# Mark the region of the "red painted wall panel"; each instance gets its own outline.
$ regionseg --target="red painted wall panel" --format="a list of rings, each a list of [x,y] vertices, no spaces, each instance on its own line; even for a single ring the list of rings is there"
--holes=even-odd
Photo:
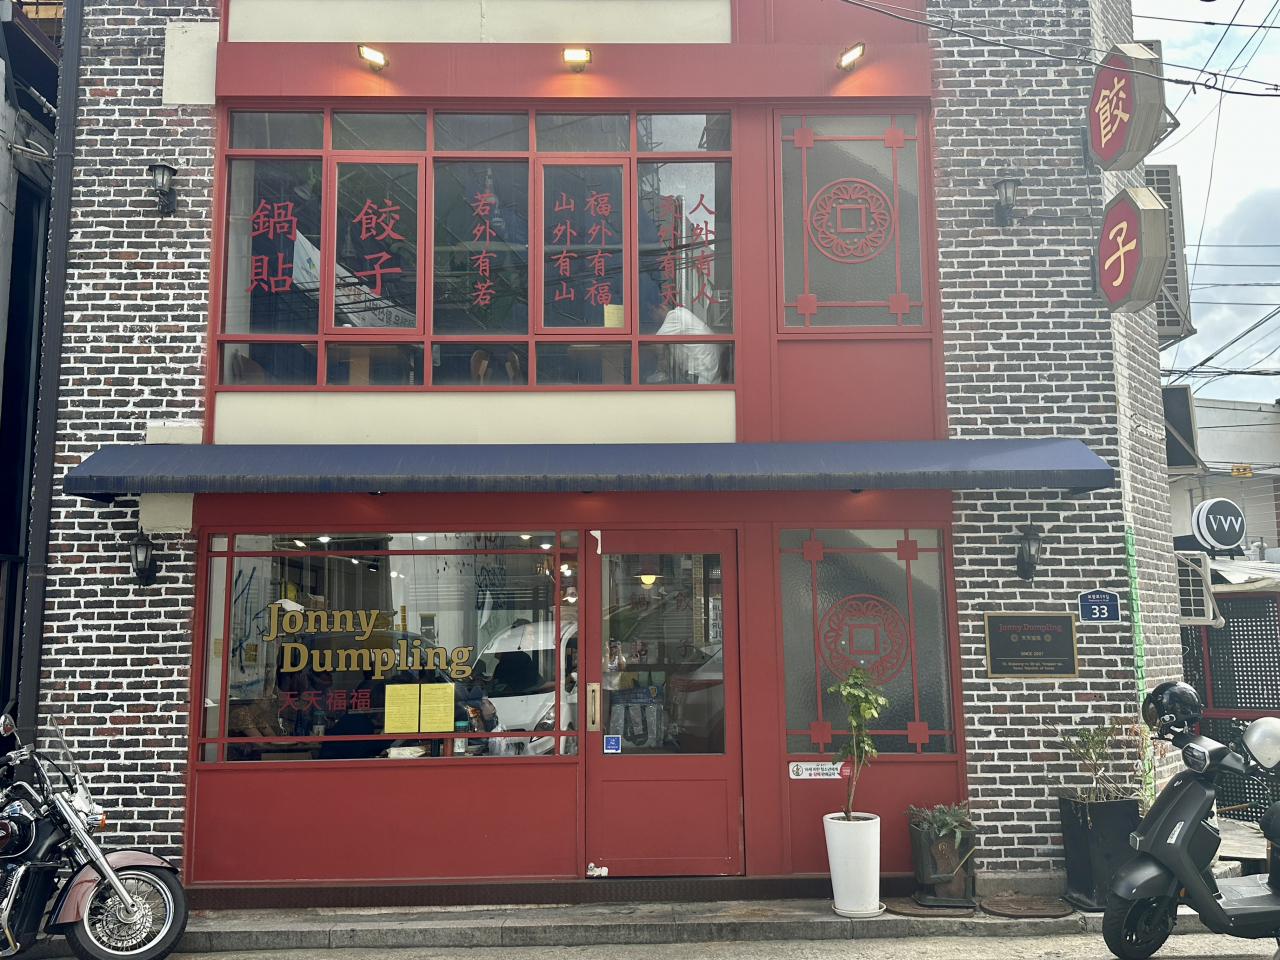
[[[824,340],[807,341],[785,340],[778,343],[779,441],[930,440],[941,436],[935,423],[935,377],[931,362],[932,344],[926,340]]]
[[[957,802],[965,796],[954,757],[941,757],[935,761],[920,760],[910,757],[882,755],[860,776],[854,802],[855,810],[877,814],[881,819],[881,873],[906,873],[912,869],[906,818],[903,814],[909,804],[920,806]],[[840,811],[843,806],[846,781],[842,780],[789,780],[789,829],[791,845],[791,873],[829,873],[822,818],[825,814]]]
[[[187,882],[222,883],[461,878],[566,878],[578,876],[578,792],[576,763],[555,760],[519,761],[473,758],[414,762],[301,762],[267,765],[250,763],[197,766]]]

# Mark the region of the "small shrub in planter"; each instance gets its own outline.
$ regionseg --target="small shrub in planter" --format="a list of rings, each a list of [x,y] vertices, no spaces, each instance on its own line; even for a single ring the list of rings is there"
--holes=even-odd
[[[834,898],[833,909],[842,916],[865,918],[878,915],[885,908],[879,900],[880,822],[878,815],[853,812],[853,800],[858,780],[867,763],[878,754],[870,730],[870,723],[889,702],[875,689],[864,671],[854,667],[844,681],[830,690],[839,694],[849,709],[848,720],[849,739],[832,759],[834,763],[849,763],[849,774],[843,811],[825,815],[823,819]]]
[[[1097,911],[1105,910],[1111,880],[1116,870],[1136,853],[1129,846],[1129,834],[1137,828],[1141,818],[1139,789],[1122,785],[1110,774],[1114,764],[1132,759],[1128,752],[1137,749],[1140,764],[1143,760],[1139,733],[1124,727],[1122,721],[1114,720],[1106,725],[1082,728],[1070,733],[1058,732],[1062,744],[1092,781],[1088,785],[1070,787],[1059,799],[1067,877],[1066,900],[1081,909]]]
[[[972,859],[975,846],[975,831],[969,817],[967,804],[937,805],[931,808],[908,807],[907,814],[915,877],[924,889],[914,892],[914,899],[923,906],[974,906],[974,877]]]

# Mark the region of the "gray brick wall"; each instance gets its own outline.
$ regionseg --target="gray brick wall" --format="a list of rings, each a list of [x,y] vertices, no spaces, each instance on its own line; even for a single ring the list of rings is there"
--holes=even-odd
[[[957,494],[954,499],[956,590],[960,627],[971,805],[980,834],[979,863],[988,872],[1060,869],[1061,841],[1056,795],[1085,778],[1055,742],[1055,729],[1136,715],[1132,623],[1079,625],[1080,678],[1056,681],[989,680],[986,676],[982,613],[989,611],[1068,611],[1083,590],[1101,587],[1128,594],[1124,533],[1131,526],[1136,534],[1148,681],[1180,672],[1175,583],[1172,570],[1154,329],[1150,315],[1110,317],[1090,303],[1090,251],[1103,204],[1121,186],[1141,182],[1141,172],[1105,177],[1084,165],[1082,139],[1092,76],[1090,68],[1008,50],[934,31],[935,183],[939,209],[941,282],[946,344],[945,380],[952,437],[1078,437],[1120,471],[1121,487],[1077,497],[1041,492],[994,491]],[[1117,35],[1128,39],[1129,7],[1124,0],[1062,0],[1052,3],[928,0],[931,15],[963,18],[968,31],[1060,54],[1071,44],[1106,48]],[[1034,522],[1046,529],[1043,561],[1033,582],[1016,579],[1013,561],[1016,526]],[[994,181],[1006,175],[1021,179],[1015,226],[999,230],[993,225]],[[1053,43],[1018,38],[1001,31],[1031,32]],[[1132,763],[1118,762],[1115,774],[1132,779]]]
[[[213,108],[161,105],[165,21],[173,17],[216,18],[215,0],[191,0],[169,8],[146,2],[86,2],[81,69],[57,447],[57,476],[105,443],[144,441],[147,420],[200,419],[203,415],[213,132]],[[161,537],[159,582],[145,589],[134,585],[124,544],[137,530],[137,503],[120,501],[106,510],[63,496],[55,485],[42,657],[41,722],[56,722],[84,758],[109,810],[111,845],[143,845],[167,856],[180,857],[183,823],[190,639],[194,595],[193,540]],[[178,215],[160,220],[145,166],[153,156],[180,159]]]

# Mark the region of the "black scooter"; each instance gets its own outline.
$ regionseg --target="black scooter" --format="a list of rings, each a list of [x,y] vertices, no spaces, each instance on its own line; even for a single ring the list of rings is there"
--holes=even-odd
[[[1280,718],[1267,717],[1252,722],[1241,736],[1243,755],[1214,740],[1193,734],[1190,726],[1199,719],[1199,703],[1193,689],[1182,684],[1162,684],[1148,696],[1143,715],[1160,736],[1181,749],[1186,768],[1168,783],[1129,840],[1138,853],[1115,873],[1103,922],[1103,935],[1109,949],[1122,960],[1146,960],[1164,944],[1176,922],[1179,903],[1188,903],[1212,932],[1246,938],[1280,936],[1280,801],[1268,808],[1261,823],[1264,836],[1274,844],[1268,874],[1215,880],[1210,865],[1221,841],[1218,829],[1207,819],[1213,815],[1217,778],[1224,773],[1270,780],[1280,771]]]

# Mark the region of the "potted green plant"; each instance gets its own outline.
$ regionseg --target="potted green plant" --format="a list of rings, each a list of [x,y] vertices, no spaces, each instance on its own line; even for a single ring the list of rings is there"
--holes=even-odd
[[[838,694],[848,708],[848,739],[833,758],[833,763],[846,764],[841,773],[847,776],[846,798],[842,811],[824,815],[824,827],[834,898],[833,908],[839,915],[858,918],[878,916],[885,908],[879,899],[880,851],[880,821],[877,815],[853,812],[853,801],[858,780],[868,762],[878,755],[870,731],[870,724],[888,704],[888,700],[874,689],[866,672],[854,666],[843,682],[829,689]]]
[[[926,808],[909,805],[906,811],[915,877],[922,888],[913,894],[915,900],[923,906],[973,906],[974,876],[971,859],[975,848],[975,832],[966,803],[952,805],[942,804]]]
[[[1137,734],[1117,719],[1103,725],[1084,727],[1069,733],[1058,729],[1060,741],[1088,778],[1084,784],[1068,784],[1059,799],[1067,880],[1066,900],[1081,909],[1099,911],[1105,909],[1112,876],[1119,867],[1135,854],[1129,844],[1129,836],[1140,823],[1140,788],[1120,783],[1113,774],[1116,765],[1131,762],[1136,751],[1141,764],[1141,745],[1136,740]]]

